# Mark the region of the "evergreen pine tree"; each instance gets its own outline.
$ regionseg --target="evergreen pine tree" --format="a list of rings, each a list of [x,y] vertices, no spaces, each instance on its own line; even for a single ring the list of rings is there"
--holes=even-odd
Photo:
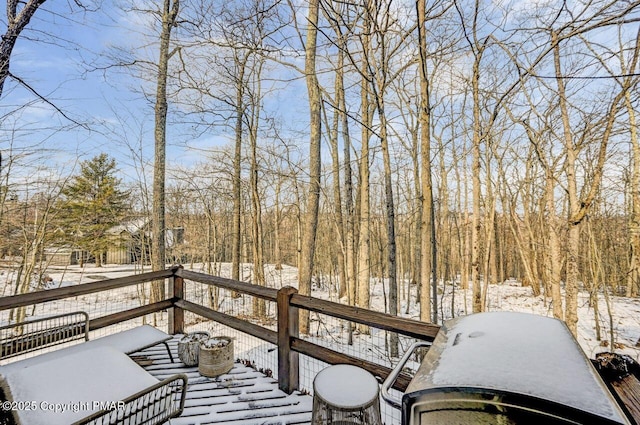
[[[103,152],[92,159],[80,163],[81,170],[62,191],[63,199],[60,215],[63,219],[66,239],[76,245],[91,253],[95,258],[96,266],[100,267],[102,263],[102,258],[109,245],[108,230],[123,220],[129,207],[128,198],[128,193],[119,189],[121,182],[116,176],[117,169],[115,160]]]

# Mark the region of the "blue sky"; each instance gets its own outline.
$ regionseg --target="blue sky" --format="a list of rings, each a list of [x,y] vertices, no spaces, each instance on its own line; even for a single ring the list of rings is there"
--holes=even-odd
[[[140,44],[144,42],[136,26],[142,24],[133,16],[123,14],[112,7],[110,2],[104,2],[102,11],[84,12],[71,3],[50,0],[41,7],[19,40],[12,55],[11,72],[62,111],[64,115],[13,80],[7,82],[0,103],[0,149],[4,152],[10,151],[15,155],[28,155],[33,158],[29,170],[41,166],[57,169],[62,174],[73,168],[78,159],[83,160],[104,152],[116,158],[124,179],[137,178],[130,149],[141,150],[146,161],[153,162],[153,100],[144,98],[139,91],[141,82],[121,72],[87,72],[93,63],[108,63],[105,54],[112,45]],[[168,136],[168,162],[188,165],[203,159],[202,152],[185,150],[185,143],[202,148],[224,145],[227,140],[214,135],[203,136],[197,141],[191,140],[190,131],[170,124]],[[151,45],[147,51],[154,55],[155,45]],[[6,24],[3,16],[1,24],[4,29]]]
[[[36,155],[38,151],[47,151],[46,160],[54,167],[66,167],[73,163],[74,158],[86,159],[108,148],[114,153],[113,144],[102,132],[101,127],[95,124],[108,114],[107,97],[116,98],[121,95],[111,89],[108,95],[99,75],[83,74],[81,64],[83,57],[89,57],[100,50],[105,40],[94,19],[96,14],[70,13],[68,4],[53,1],[45,3],[37,13],[17,43],[12,56],[11,72],[23,80],[40,95],[48,99],[55,107],[60,108],[69,119],[65,117],[14,80],[8,81],[5,92],[0,100],[0,108],[4,113],[20,105],[30,105],[18,114],[13,113],[7,119],[21,130],[14,134],[14,152],[33,150],[32,154]],[[6,151],[10,136],[3,133],[0,147]],[[8,128],[6,119],[3,123],[3,131]],[[74,121],[85,125],[77,125]]]

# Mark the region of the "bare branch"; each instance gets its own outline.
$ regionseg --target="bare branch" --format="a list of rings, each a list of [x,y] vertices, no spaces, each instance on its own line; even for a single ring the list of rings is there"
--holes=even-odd
[[[72,118],[60,108],[51,101],[41,94],[26,82],[20,78],[10,73],[9,74],[10,77],[18,82],[39,99],[56,110],[56,111],[66,119],[74,124],[87,130],[91,129],[86,123],[82,123]]]

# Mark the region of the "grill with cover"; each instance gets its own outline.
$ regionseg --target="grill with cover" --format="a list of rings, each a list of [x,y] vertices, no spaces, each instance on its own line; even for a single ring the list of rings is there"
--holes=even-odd
[[[403,425],[442,424],[535,424],[629,424],[628,420],[564,323],[555,319],[530,314],[507,312],[492,312],[461,317],[447,322],[441,329],[400,401],[389,394],[389,389],[413,350],[408,351],[383,385],[382,397],[391,404],[401,408]]]

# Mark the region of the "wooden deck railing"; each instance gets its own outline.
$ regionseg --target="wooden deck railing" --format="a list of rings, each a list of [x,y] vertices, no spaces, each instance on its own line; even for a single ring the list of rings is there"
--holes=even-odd
[[[179,268],[175,267],[164,271],[152,272],[83,284],[39,291],[12,296],[0,297],[0,311],[74,297],[116,289],[161,279],[169,279],[170,287],[174,288],[175,272]],[[98,318],[90,318],[89,327],[90,331],[98,329],[132,319],[173,307],[175,299],[171,297],[162,301],[130,309]]]
[[[0,311],[125,287],[161,279],[168,279],[168,296],[165,300],[90,319],[89,329],[94,330],[163,310],[168,310],[168,331],[172,334],[184,332],[184,312],[188,311],[276,345],[278,349],[278,373],[279,387],[289,394],[299,388],[299,355],[303,354],[330,364],[343,363],[357,365],[382,378],[389,374],[390,368],[318,345],[300,338],[298,322],[298,310],[303,309],[427,341],[432,341],[439,330],[438,326],[314,298],[299,295],[294,287],[285,287],[279,290],[186,270],[181,267],[174,267],[163,271],[146,273],[96,282],[0,298]],[[184,280],[197,282],[264,299],[277,304],[277,331],[272,330],[193,302],[186,300],[184,294]],[[409,377],[401,375],[394,386],[403,392],[409,382]]]

